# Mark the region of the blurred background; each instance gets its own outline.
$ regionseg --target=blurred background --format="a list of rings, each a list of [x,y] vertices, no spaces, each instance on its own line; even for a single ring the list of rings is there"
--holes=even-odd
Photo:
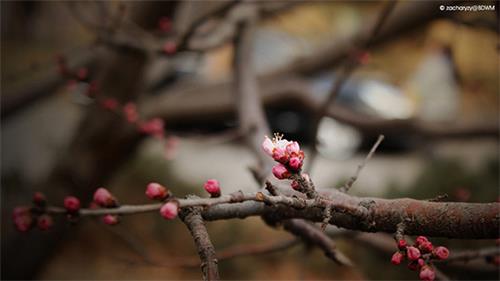
[[[11,223],[12,207],[29,204],[34,191],[43,191],[51,203],[60,206],[65,195],[74,193],[87,205],[95,188],[106,185],[122,202],[133,204],[148,203],[143,191],[148,182],[157,181],[169,187],[178,197],[193,193],[204,197],[203,184],[209,177],[219,179],[223,193],[258,190],[249,168],[258,161],[242,140],[236,109],[233,66],[235,23],[249,5],[259,14],[250,51],[260,95],[271,131],[283,133],[287,139],[297,140],[306,150],[306,167],[318,188],[339,188],[355,171],[380,133],[386,138],[350,192],[359,196],[431,198],[446,193],[449,201],[488,202],[499,201],[498,117],[499,71],[498,9],[474,11],[441,11],[439,5],[493,5],[497,3],[425,2],[400,1],[396,3],[369,45],[361,44],[388,3],[379,1],[359,2],[326,1],[298,2],[193,1],[189,2],[96,2],[18,1],[1,3],[1,107],[2,279],[200,279],[198,264],[179,266],[179,261],[197,257],[191,237],[179,220],[167,222],[153,213],[126,217],[115,227],[104,226],[100,220],[84,219],[74,226],[57,217],[54,230],[17,233]],[[392,253],[349,235],[336,238],[340,248],[358,265],[352,269],[339,267],[315,248],[300,244],[281,252],[220,261],[220,275],[225,279],[353,279],[416,279],[415,272],[389,264]],[[278,242],[293,238],[288,232],[268,227],[259,217],[240,220],[209,222],[208,230],[218,251],[240,245],[255,245]],[[121,104],[136,102],[141,119],[163,118],[165,133],[162,139],[142,135],[120,115],[103,109],[92,91],[98,86],[99,95],[116,99]],[[454,279],[498,279],[498,267],[484,260],[461,264],[442,265],[441,269]],[[356,68],[344,82],[333,103],[328,104],[326,114],[317,115],[341,77],[338,71],[354,60]],[[493,241],[459,241],[436,238],[436,242],[456,250],[495,245]],[[62,57],[78,79],[60,74]],[[310,130],[318,120],[317,141]],[[313,150],[319,152],[313,163],[308,161]]]

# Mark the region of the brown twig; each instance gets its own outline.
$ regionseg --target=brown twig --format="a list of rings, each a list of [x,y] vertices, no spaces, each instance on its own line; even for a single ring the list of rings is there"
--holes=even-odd
[[[358,178],[362,170],[366,165],[367,163],[372,157],[378,147],[385,137],[382,135],[380,135],[375,143],[365,158],[362,162],[362,163],[357,166],[357,169],[354,175],[341,187],[340,186],[340,191],[345,193],[349,191],[349,190]]]
[[[218,266],[217,263],[218,263],[214,247],[210,239],[205,225],[202,217],[198,208],[186,208],[180,213],[180,217],[186,225],[194,239],[195,244],[201,261],[201,267],[203,274],[204,280],[219,280]]]
[[[309,243],[316,246],[324,251],[325,255],[340,265],[349,266],[353,265],[349,258],[348,258],[337,249],[335,242],[322,231],[314,225],[313,225],[306,221],[301,219],[291,219],[283,221],[283,225],[285,229]]]

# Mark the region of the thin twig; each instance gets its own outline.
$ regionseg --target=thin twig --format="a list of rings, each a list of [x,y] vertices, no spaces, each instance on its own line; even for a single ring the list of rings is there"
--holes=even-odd
[[[360,174],[360,173],[367,163],[372,157],[378,147],[382,141],[383,141],[384,137],[383,135],[379,135],[378,139],[372,147],[368,154],[365,158],[361,164],[359,164],[355,173],[348,181],[345,185],[340,188],[340,191],[345,193],[349,191],[349,190],[358,178]]]
[[[335,101],[345,83],[360,64],[357,58],[348,58],[348,60],[344,66],[340,70],[334,82],[334,84],[327,98],[317,112],[316,112],[311,129],[310,135],[313,140],[312,150],[309,156],[309,164],[307,170],[309,173],[313,166],[318,152],[317,149],[318,142],[317,136],[321,120],[327,113],[329,108]],[[396,5],[397,1],[389,1],[380,13],[372,29],[357,45],[355,44],[353,49],[365,49],[370,47],[374,39],[378,35],[389,15]]]

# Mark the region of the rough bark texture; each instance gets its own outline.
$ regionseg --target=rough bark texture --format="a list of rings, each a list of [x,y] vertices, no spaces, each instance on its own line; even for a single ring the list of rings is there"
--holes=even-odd
[[[405,235],[424,235],[434,237],[441,237],[471,239],[493,239],[499,237],[500,221],[500,203],[487,203],[483,204],[477,203],[431,202],[404,198],[391,200],[374,198],[349,196],[340,192],[334,192],[329,197],[333,206],[332,218],[329,223],[344,228],[368,232],[382,232],[395,233],[398,223],[405,221]],[[206,220],[214,220],[234,218],[245,218],[249,216],[262,215],[268,216],[277,221],[292,218],[302,218],[317,222],[322,222],[324,213],[321,207],[306,207],[302,209],[292,208],[280,204],[268,205],[258,202],[244,202],[232,204],[223,204],[211,207],[201,213]]]
[[[204,280],[219,280],[219,276],[217,262],[218,264],[217,258],[215,253],[215,249],[209,237],[207,230],[200,212],[199,208],[191,207],[186,209],[181,212],[180,217],[188,228],[193,238],[200,258],[203,275]]]

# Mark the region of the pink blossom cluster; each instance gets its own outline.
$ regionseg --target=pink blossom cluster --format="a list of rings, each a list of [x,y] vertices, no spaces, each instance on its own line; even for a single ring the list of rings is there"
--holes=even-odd
[[[105,208],[115,208],[119,206],[118,200],[104,187],[100,187],[94,192],[93,199],[93,203],[92,208],[100,207]],[[118,215],[107,214],[102,217],[102,223],[109,225],[115,225],[119,223],[119,219]]]
[[[281,135],[276,134],[272,140],[266,136],[262,144],[262,147],[266,154],[272,157],[278,164],[273,167],[272,171],[274,176],[279,179],[286,179],[290,177],[293,173],[299,173],[302,167],[304,158],[304,152],[300,148],[299,144],[295,141],[290,141],[283,139]]]
[[[156,200],[164,202],[164,203],[160,209],[160,213],[162,217],[168,220],[171,220],[177,217],[179,208],[177,200],[168,200],[171,194],[168,189],[164,186],[156,182],[152,182],[147,185],[145,194],[148,198],[152,200]]]
[[[398,251],[393,254],[391,261],[394,265],[400,265],[406,258],[409,261],[408,266],[409,269],[414,271],[419,270],[419,279],[426,281],[433,281],[435,278],[435,273],[432,267],[431,263],[433,259],[444,260],[448,258],[449,254],[449,250],[443,246],[434,247],[432,243],[424,236],[418,236],[413,246],[407,244],[406,240],[402,239],[397,242]]]
[[[47,214],[46,209],[47,202],[46,198],[44,194],[40,192],[35,192],[33,198],[33,206],[21,206],[15,207],[12,214],[12,218],[15,226],[18,231],[22,232],[26,232],[35,226],[39,229],[44,231],[49,229],[53,226],[53,221],[52,217]]]

